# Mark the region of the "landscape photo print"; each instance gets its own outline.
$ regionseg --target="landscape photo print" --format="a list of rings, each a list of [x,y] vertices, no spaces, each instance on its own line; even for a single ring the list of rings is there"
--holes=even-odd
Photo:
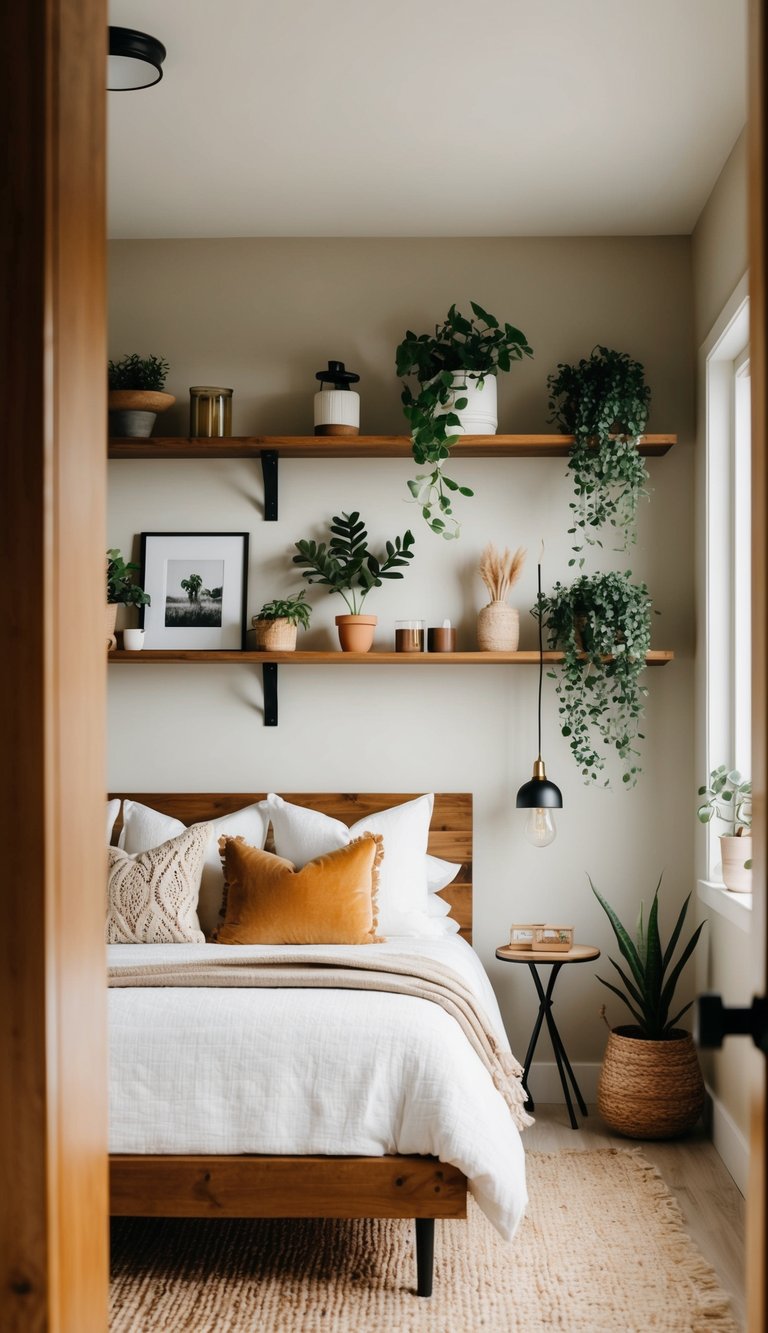
[[[141,584],[152,600],[144,609],[145,648],[152,649],[219,650],[243,648],[244,639],[248,544],[248,533],[141,533]]]

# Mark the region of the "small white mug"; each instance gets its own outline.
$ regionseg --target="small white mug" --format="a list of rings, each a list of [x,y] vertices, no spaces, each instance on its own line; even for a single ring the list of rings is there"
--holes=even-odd
[[[125,650],[130,651],[138,651],[143,649],[144,645],[144,630],[139,628],[126,628],[123,632],[123,645]]]

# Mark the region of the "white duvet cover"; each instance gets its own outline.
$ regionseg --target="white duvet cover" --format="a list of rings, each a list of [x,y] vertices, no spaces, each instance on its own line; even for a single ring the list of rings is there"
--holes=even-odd
[[[522,1143],[506,1104],[456,1021],[436,1004],[409,996],[350,990],[131,987],[110,989],[110,1151],[123,1153],[430,1154],[460,1168],[480,1206],[505,1239],[513,1235],[527,1203]],[[391,938],[384,944],[353,949],[364,957],[368,950],[426,956],[450,966],[471,985],[504,1050],[509,1048],[494,993],[477,955],[460,937],[435,939]],[[247,957],[275,951],[274,946],[165,945],[110,945],[109,964],[139,964],[234,953]],[[349,956],[351,946],[322,946],[322,952]]]

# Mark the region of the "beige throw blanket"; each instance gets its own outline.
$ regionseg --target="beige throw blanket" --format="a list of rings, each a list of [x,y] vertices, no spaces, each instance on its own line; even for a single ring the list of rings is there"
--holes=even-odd
[[[383,955],[342,959],[335,955],[291,955],[283,952],[242,959],[234,956],[140,966],[119,965],[109,968],[110,987],[252,987],[285,988],[310,987],[383,991],[425,999],[442,1007],[459,1025],[506,1102],[518,1130],[534,1123],[523,1107],[526,1099],[521,1080],[522,1068],[511,1053],[502,1049],[478,1004],[477,997],[461,976],[441,963],[428,959]]]

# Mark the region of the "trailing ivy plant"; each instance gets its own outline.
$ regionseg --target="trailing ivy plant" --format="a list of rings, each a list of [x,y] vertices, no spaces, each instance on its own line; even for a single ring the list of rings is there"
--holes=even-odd
[[[486,378],[510,370],[512,362],[534,354],[524,334],[508,323],[503,324],[473,301],[471,305],[474,318],[467,318],[452,305],[443,323],[436,326],[434,334],[418,334],[408,331],[396,350],[396,373],[404,381],[401,397],[404,413],[410,425],[412,452],[417,464],[431,468],[407,483],[412,497],[421,507],[423,516],[431,530],[446,539],[456,539],[461,526],[453,515],[453,498],[457,493],[470,498],[474,493],[469,487],[461,486],[444,472],[444,465],[458,437],[455,428],[461,423],[457,413],[466,407],[468,401],[454,381],[455,373],[464,371],[481,389]],[[415,392],[405,380],[409,376],[415,376],[418,386]]]
[[[548,673],[556,682],[562,736],[568,738],[570,749],[586,783],[595,782],[605,769],[606,761],[615,751],[623,767],[622,782],[633,787],[640,772],[637,743],[645,738],[640,730],[647,691],[639,682],[650,643],[651,601],[646,584],[631,584],[629,570],[624,574],[614,572],[580,576],[568,587],[556,582],[550,595],[541,599],[541,612],[551,648],[563,650],[564,658],[558,670]],[[604,786],[611,785],[606,776]]]
[[[415,553],[413,549],[414,537],[409,530],[401,537],[396,537],[394,542],[386,541],[384,552],[377,557],[369,550],[368,535],[359,512],[332,517],[330,525],[331,541],[318,543],[313,540],[300,540],[295,543],[298,554],[293,557],[293,564],[305,567],[302,576],[311,584],[320,584],[328,587],[330,593],[337,593],[342,596],[351,615],[361,614],[364,600],[374,587],[381,587],[383,580],[403,579],[401,569],[407,566]]]
[[[108,389],[113,390],[132,390],[163,391],[169,369],[169,363],[163,358],[152,355],[142,359],[137,353],[124,356],[118,361],[108,361]]]
[[[639,499],[648,496],[648,473],[637,446],[647,424],[651,396],[642,365],[625,354],[597,345],[588,359],[582,359],[575,365],[560,364],[548,380],[550,419],[574,439],[568,466],[574,484],[576,499],[569,505],[573,513],[574,558],[568,564],[583,567],[583,544],[603,546],[598,534],[606,525],[615,529],[621,543],[615,549],[626,550],[636,539],[636,518]]]

